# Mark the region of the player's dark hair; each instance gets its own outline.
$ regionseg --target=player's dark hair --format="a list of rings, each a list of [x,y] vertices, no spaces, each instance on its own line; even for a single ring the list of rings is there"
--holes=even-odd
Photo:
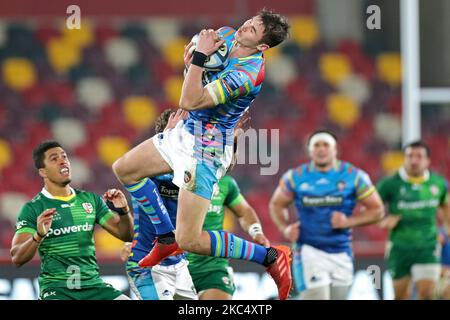
[[[50,149],[57,147],[63,147],[57,141],[51,140],[47,140],[42,142],[33,150],[33,159],[36,169],[40,169],[45,167],[44,160],[45,156],[45,152]]]
[[[308,136],[307,142],[307,146],[308,146],[313,136],[319,133],[326,133],[332,136],[336,141],[337,142],[338,140],[335,134],[330,131],[324,129],[320,129],[315,131]]]
[[[261,19],[265,28],[263,36],[259,44],[266,44],[273,48],[282,42],[288,37],[290,25],[285,17],[279,14],[275,13],[271,10],[265,8],[258,12],[258,15]]]
[[[155,133],[159,133],[164,131],[165,127],[166,127],[170,116],[172,112],[176,112],[175,111],[174,109],[166,109],[161,113],[155,121]]]
[[[405,152],[407,148],[423,148],[425,151],[428,158],[430,158],[431,154],[431,152],[430,148],[426,143],[421,140],[416,140],[404,146],[403,151]]]

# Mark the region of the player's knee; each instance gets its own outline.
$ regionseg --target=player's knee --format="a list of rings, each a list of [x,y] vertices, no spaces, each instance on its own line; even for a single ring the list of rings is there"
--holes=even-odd
[[[113,171],[117,178],[124,184],[133,184],[134,182],[131,175],[130,176],[129,167],[126,163],[125,158],[122,156],[113,163],[112,168]]]

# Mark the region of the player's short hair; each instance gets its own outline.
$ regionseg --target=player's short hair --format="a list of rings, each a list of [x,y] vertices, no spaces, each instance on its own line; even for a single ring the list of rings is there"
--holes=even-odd
[[[407,148],[422,148],[425,150],[426,154],[426,155],[429,159],[431,155],[431,151],[430,148],[424,141],[420,140],[416,140],[408,144],[403,147],[403,152],[406,152]]]
[[[265,29],[263,36],[259,44],[266,44],[273,48],[282,42],[288,37],[290,25],[285,17],[279,14],[275,13],[271,10],[264,8],[256,14],[261,18]]]
[[[45,167],[44,160],[45,156],[45,152],[50,149],[57,147],[62,147],[59,142],[52,140],[48,140],[41,142],[33,151],[33,158],[34,164],[36,169],[40,169]]]
[[[176,110],[172,109],[166,109],[161,113],[155,121],[155,133],[159,133],[164,131],[165,127],[166,127],[170,116]]]

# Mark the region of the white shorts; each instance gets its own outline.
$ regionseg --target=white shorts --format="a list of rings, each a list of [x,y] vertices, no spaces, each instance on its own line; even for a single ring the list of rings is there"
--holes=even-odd
[[[328,253],[305,244],[295,251],[293,267],[295,284],[298,291],[299,292],[309,289],[330,285],[335,286],[350,286],[353,281],[353,262],[351,257],[346,253]]]
[[[174,128],[155,135],[152,139],[156,148],[164,159],[172,169],[174,174],[173,183],[179,187],[185,189],[205,198],[210,200],[217,187],[217,182],[226,174],[227,170],[231,163],[233,154],[233,146],[226,145],[224,151],[220,151],[211,158],[203,155],[213,147],[206,148],[201,146],[201,142],[196,141],[195,136],[183,127],[183,122],[181,119]]]
[[[198,300],[198,296],[188,269],[188,260],[182,260],[176,264],[168,266],[157,265],[151,268],[145,268],[127,271],[129,283],[131,288],[138,298],[142,300]]]
[[[416,264],[412,265],[411,269],[411,273],[412,281],[415,282],[422,280],[431,280],[437,282],[439,279],[441,275],[441,265],[437,263],[429,263],[425,264]]]

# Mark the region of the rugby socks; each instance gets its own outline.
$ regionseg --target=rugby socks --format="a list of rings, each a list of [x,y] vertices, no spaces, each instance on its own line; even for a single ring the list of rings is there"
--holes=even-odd
[[[211,256],[252,261],[262,265],[266,266],[274,261],[271,257],[267,258],[271,248],[266,248],[263,246],[240,238],[231,233],[221,230],[217,230],[213,231],[207,231],[211,240]]]
[[[171,221],[168,213],[165,207],[155,183],[150,178],[146,178],[135,184],[131,185],[125,185],[126,189],[137,202],[141,208],[149,217],[158,235],[163,235],[168,237],[172,236],[174,242],[175,238],[172,231],[175,229]]]

